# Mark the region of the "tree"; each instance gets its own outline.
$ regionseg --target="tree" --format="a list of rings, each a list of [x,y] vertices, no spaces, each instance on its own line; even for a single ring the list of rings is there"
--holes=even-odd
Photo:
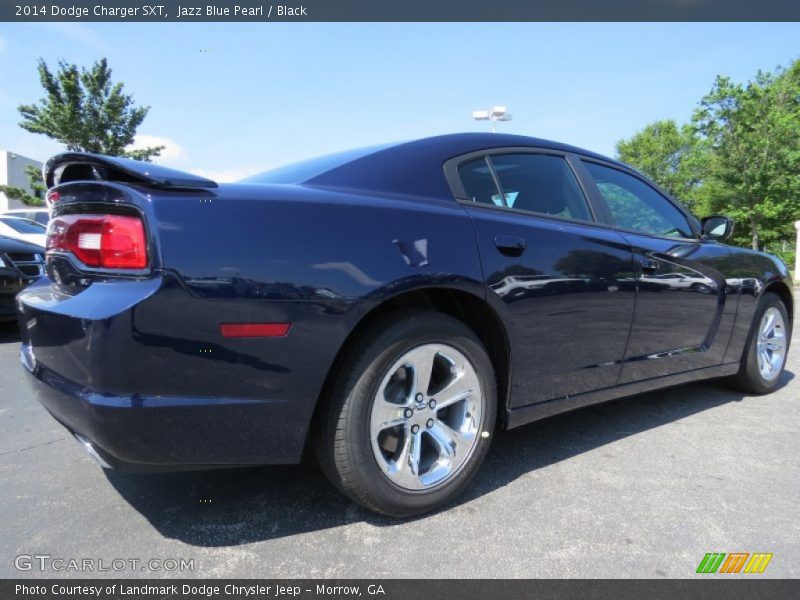
[[[638,169],[666,190],[669,194],[694,208],[696,204],[695,194],[702,181],[702,176],[705,159],[705,150],[698,135],[690,125],[679,126],[674,120],[662,120],[650,124],[627,140],[620,140],[617,144],[616,148],[619,159]]]
[[[620,141],[616,147],[620,159],[643,171],[674,196],[684,201],[699,215],[722,213],[733,217],[739,223],[732,242],[778,253],[787,261],[793,261],[792,252],[782,252],[781,244],[794,239],[793,223],[800,215],[800,61],[795,61],[789,68],[770,73],[759,72],[753,81],[741,85],[721,76],[717,78],[709,94],[701,99],[690,124],[680,126],[673,121],[660,121],[649,125],[629,139]]]
[[[104,58],[95,62],[89,70],[59,60],[57,73],[53,73],[41,58],[38,63],[39,78],[46,94],[38,103],[18,106],[18,110],[22,116],[21,127],[29,132],[45,135],[64,144],[69,151],[79,151],[132,158],[147,161],[159,155],[164,146],[132,150],[126,149],[133,143],[136,132],[149,111],[149,107],[136,107],[132,95],[123,93],[123,83],[112,83],[110,67]],[[0,191],[27,204],[39,202],[37,198],[20,188],[0,186]],[[38,172],[33,177],[28,173],[31,184],[41,186],[41,176]]]
[[[25,173],[29,181],[29,186],[32,193],[25,189],[13,186],[0,185],[0,193],[4,193],[9,199],[20,200],[25,206],[45,206],[44,197],[46,189],[42,181],[41,171],[35,167],[30,165],[25,168]]]
[[[711,149],[711,159],[708,165],[708,203],[715,211],[727,213],[746,225],[739,230],[740,241],[748,240],[753,249],[763,249],[766,244],[775,244],[793,236],[793,223],[800,212],[800,61],[796,61],[789,69],[770,73],[759,72],[754,80],[744,85],[735,83],[726,77],[717,77],[710,93],[703,98],[693,117],[695,128]]]
[[[53,74],[43,60],[39,59],[38,68],[41,83],[47,95],[38,104],[22,105],[17,107],[23,119],[20,126],[30,132],[43,134],[64,144],[68,150],[129,157],[139,160],[147,160],[159,155],[164,146],[130,151],[125,149],[134,142],[135,133],[149,111],[149,107],[135,107],[132,96],[123,93],[123,83],[111,83],[111,71],[105,58],[95,62],[91,69],[80,68],[60,60],[58,73]]]

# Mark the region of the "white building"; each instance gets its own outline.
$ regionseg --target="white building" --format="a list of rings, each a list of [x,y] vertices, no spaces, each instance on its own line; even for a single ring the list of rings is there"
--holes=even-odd
[[[24,188],[32,193],[25,170],[28,165],[34,166],[38,169],[41,169],[42,163],[6,150],[0,150],[0,185],[5,185]],[[5,194],[0,193],[0,213],[10,209],[23,207],[22,203],[17,200],[8,199]]]

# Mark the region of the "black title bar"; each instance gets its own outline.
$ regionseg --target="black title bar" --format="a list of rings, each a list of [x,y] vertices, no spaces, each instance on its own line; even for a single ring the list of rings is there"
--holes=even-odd
[[[210,2],[186,0],[1,0],[0,5],[0,21],[15,22],[79,21],[90,22],[331,22],[426,22],[597,21],[641,22],[646,21],[800,21],[800,1],[796,0],[301,0],[290,2],[275,2],[247,0]]]
[[[800,580],[771,580],[742,578],[707,579],[699,578],[688,580],[443,580],[314,580],[306,579],[282,580],[140,579],[136,580],[90,579],[55,579],[0,580],[0,597],[4,600],[145,600],[356,600],[486,600],[542,600],[577,599],[584,600],[605,599],[624,600],[629,598],[655,600],[693,599],[714,600],[780,600],[799,596]]]

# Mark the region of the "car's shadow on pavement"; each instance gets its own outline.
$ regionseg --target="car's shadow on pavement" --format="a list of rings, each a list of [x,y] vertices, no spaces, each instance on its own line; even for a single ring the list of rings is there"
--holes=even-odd
[[[167,474],[136,474],[105,470],[107,478],[116,490],[163,535],[195,546],[216,547],[243,544],[361,522],[379,526],[397,525],[403,521],[378,516],[347,500],[334,489],[314,465],[267,467]],[[497,435],[483,466],[465,493],[450,506],[462,504],[502,487],[525,474],[635,434],[670,423],[729,402],[742,400],[745,395],[714,382],[705,382],[649,393],[564,414]],[[784,372],[780,387],[787,385],[795,376],[790,372]]]
[[[16,322],[2,322],[0,325],[0,343],[12,343],[20,341],[20,333],[18,325]]]

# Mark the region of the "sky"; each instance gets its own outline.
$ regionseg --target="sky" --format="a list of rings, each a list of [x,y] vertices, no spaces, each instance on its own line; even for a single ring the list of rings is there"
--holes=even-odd
[[[488,131],[489,124],[472,120],[472,111],[504,104],[514,120],[499,124],[499,131],[558,140],[612,156],[617,140],[628,137],[654,120],[670,118],[686,122],[719,73],[741,82],[800,57],[800,24],[691,24],[521,23],[505,24],[303,23],[225,24],[173,23],[60,23],[0,24],[0,147],[41,161],[63,149],[58,143],[20,129],[17,105],[37,101],[43,94],[35,68],[39,56],[53,66],[59,59],[84,65],[107,56],[115,81],[122,81],[137,103],[152,107],[140,129],[140,143],[165,143],[168,148],[157,162],[226,182],[309,157],[346,149],[460,131]]]

